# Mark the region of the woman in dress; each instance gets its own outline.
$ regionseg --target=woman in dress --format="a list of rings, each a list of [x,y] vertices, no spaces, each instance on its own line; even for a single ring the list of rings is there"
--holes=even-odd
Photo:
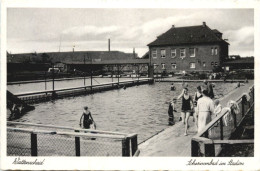
[[[202,91],[203,97],[199,99],[197,103],[196,112],[198,116],[198,132],[201,132],[206,125],[211,121],[211,116],[214,112],[214,103],[212,99],[208,96],[208,91],[206,90],[204,90]]]
[[[177,99],[183,98],[182,99],[182,103],[181,114],[183,121],[183,122],[185,125],[185,130],[184,135],[187,136],[187,130],[189,125],[188,124],[188,120],[190,116],[191,112],[193,109],[193,102],[192,98],[189,94],[188,92],[188,88],[184,88],[181,94]]]

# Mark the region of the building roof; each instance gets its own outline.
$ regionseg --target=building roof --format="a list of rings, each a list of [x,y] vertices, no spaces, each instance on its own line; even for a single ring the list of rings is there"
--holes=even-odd
[[[90,61],[85,62],[85,63],[81,61],[77,62],[65,62],[66,64],[77,65],[89,64],[98,65],[102,64],[105,65],[121,64],[149,64],[149,59],[129,59],[127,60],[112,60],[98,61],[88,62]]]
[[[229,44],[221,38],[216,35],[216,33],[220,33],[219,31],[215,29],[215,31],[211,30],[206,24],[204,25],[195,26],[181,27],[173,27],[164,33],[162,35],[158,36],[156,40],[148,44],[148,46],[153,46],[172,45],[191,44],[213,43],[222,43]]]
[[[69,51],[71,52],[55,52],[37,53],[33,53],[13,54],[9,54],[7,57],[9,62],[24,62],[24,60],[28,60],[31,62],[37,61],[41,60],[43,54],[44,54],[48,55],[52,62],[83,62],[85,57],[85,61],[93,61],[112,60],[124,60],[133,59],[139,55],[131,53],[126,53],[119,51],[73,51],[75,52]]]
[[[145,53],[141,58],[144,59],[149,59],[149,51]]]
[[[235,64],[254,64],[254,58],[252,57],[248,58],[243,58],[230,61],[225,62],[224,65]]]
[[[220,33],[223,34],[221,32],[216,29],[211,30],[215,33]]]

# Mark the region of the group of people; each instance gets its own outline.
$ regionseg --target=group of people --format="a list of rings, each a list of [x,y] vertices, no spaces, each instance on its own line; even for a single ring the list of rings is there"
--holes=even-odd
[[[184,135],[186,136],[189,125],[188,121],[190,116],[194,116],[193,117],[199,133],[211,120],[211,115],[213,114],[217,114],[215,110],[219,110],[219,100],[215,100],[215,103],[213,100],[214,97],[213,86],[212,84],[205,80],[204,83],[204,87],[198,86],[193,99],[191,95],[189,94],[188,90],[188,86],[187,84],[183,84],[183,90],[181,94],[176,98],[173,98],[173,99],[170,103],[168,112],[169,116],[169,124],[172,125],[174,124],[174,118],[173,114],[174,110],[176,113],[175,107],[176,101],[181,98],[181,116],[180,121],[182,121],[185,126],[185,130]]]

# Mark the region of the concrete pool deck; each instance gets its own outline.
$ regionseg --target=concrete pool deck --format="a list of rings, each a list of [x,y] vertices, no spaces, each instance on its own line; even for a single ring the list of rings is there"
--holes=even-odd
[[[190,126],[188,130],[188,136],[184,136],[184,126],[182,122],[177,122],[175,125],[168,128],[144,142],[139,145],[138,148],[140,151],[139,157],[151,156],[164,157],[170,156],[175,157],[177,156],[180,157],[187,157],[191,156],[191,138],[197,133],[196,130],[195,125],[193,121],[193,117],[189,117],[189,122]],[[243,93],[248,93],[250,88],[254,83],[253,79],[248,81],[250,82],[245,84],[245,85],[235,89],[220,99],[220,102],[223,107],[225,107],[228,101],[231,100],[236,100],[241,97]]]

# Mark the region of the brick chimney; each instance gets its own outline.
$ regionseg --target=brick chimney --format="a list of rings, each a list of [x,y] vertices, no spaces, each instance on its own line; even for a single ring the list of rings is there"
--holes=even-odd
[[[203,27],[206,27],[206,22],[203,22]]]
[[[108,39],[108,50],[110,53],[110,39]]]
[[[175,25],[172,25],[172,28],[175,28]]]

